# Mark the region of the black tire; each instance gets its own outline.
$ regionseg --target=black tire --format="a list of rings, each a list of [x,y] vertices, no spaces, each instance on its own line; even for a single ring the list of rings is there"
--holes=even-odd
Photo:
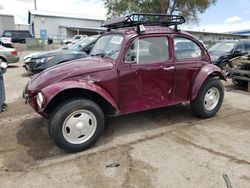
[[[86,99],[75,98],[70,100],[69,100],[57,106],[56,108],[51,115],[49,119],[49,133],[52,139],[57,146],[67,152],[77,152],[86,149],[96,142],[96,141],[101,134],[104,128],[105,121],[103,112],[99,106],[94,102],[90,100]],[[94,133],[89,139],[82,143],[78,144],[68,142],[63,135],[63,125],[65,120],[73,113],[80,110],[86,110],[92,113],[96,119],[96,128],[94,131]]]
[[[227,69],[228,69],[229,63],[228,61],[225,61],[221,63],[220,62],[219,66],[223,71],[225,76],[229,76],[229,73]]]
[[[224,87],[220,80],[210,77],[204,82],[196,98],[190,103],[191,105],[191,109],[195,116],[199,117],[200,118],[208,118],[212,117],[217,113],[221,106],[223,102],[224,98]],[[219,99],[217,104],[213,109],[209,110],[207,110],[204,103],[205,97],[210,88],[212,88],[215,87],[219,92]]]
[[[247,85],[247,81],[235,79],[232,79],[232,83],[237,86],[242,87],[246,87]]]

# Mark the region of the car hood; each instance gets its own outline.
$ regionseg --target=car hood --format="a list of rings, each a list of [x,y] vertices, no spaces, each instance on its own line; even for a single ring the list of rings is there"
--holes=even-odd
[[[228,52],[222,52],[214,51],[210,51],[209,54],[211,58],[212,62],[216,61],[221,59],[230,57],[230,54],[232,53]]]
[[[223,52],[213,51],[209,51],[209,55],[212,56],[218,56],[216,57],[227,56],[231,54],[228,52]]]
[[[35,93],[43,88],[60,81],[68,78],[78,76],[83,74],[96,72],[108,70],[112,69],[114,65],[114,61],[113,60],[109,58],[93,57],[88,57],[86,58],[80,59],[57,65],[50,68],[38,74],[33,76],[30,81],[28,87],[28,89],[32,91],[32,93]]]
[[[65,55],[74,53],[72,54],[86,54],[85,52],[81,52],[77,51],[69,50],[57,49],[59,50],[48,51],[44,52],[36,53],[31,56],[31,58],[37,59],[42,58],[54,56]]]

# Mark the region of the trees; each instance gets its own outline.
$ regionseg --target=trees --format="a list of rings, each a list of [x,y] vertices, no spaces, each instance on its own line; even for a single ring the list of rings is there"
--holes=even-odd
[[[215,4],[216,0],[104,0],[105,6],[106,7],[108,11],[107,15],[109,16],[107,17],[120,16],[125,14],[142,12],[145,13],[153,13],[172,14],[176,13],[177,14],[183,15],[186,19],[188,21],[197,21],[197,15],[198,13],[202,13],[213,4]]]

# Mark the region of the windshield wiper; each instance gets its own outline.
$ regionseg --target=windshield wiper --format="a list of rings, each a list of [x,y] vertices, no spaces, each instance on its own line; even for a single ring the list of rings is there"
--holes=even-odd
[[[115,50],[108,53],[107,53],[102,52],[102,53],[91,54],[91,56],[95,56],[108,57],[113,55],[120,51],[121,50]]]
[[[95,54],[91,54],[91,56],[99,56],[103,57],[107,54],[105,53],[97,53]]]
[[[111,56],[115,54],[121,50],[115,50],[113,51],[112,51],[108,53],[105,54],[105,56]]]

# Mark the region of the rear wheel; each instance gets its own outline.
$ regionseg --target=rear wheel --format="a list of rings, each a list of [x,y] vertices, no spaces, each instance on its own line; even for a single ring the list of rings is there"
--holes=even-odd
[[[49,132],[55,144],[60,148],[68,152],[77,152],[85,149],[91,146],[98,138],[102,132],[104,128],[104,116],[102,111],[98,105],[92,101],[85,99],[73,99],[68,101],[67,101],[57,107],[54,111],[50,117],[49,124]]]
[[[192,101],[191,102],[191,108],[193,112],[197,117],[204,118],[208,118],[212,117],[217,113],[221,106],[224,98],[224,88],[220,80],[213,78],[208,78],[203,84],[196,98]]]

